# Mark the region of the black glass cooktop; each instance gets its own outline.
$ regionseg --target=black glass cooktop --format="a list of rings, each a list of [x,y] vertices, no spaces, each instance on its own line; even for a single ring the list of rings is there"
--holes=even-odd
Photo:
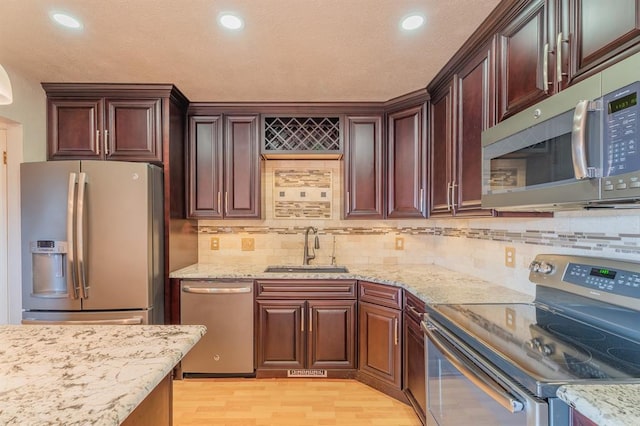
[[[444,326],[492,363],[519,382],[533,393],[541,397],[553,396],[560,385],[569,383],[606,380],[611,381],[640,381],[640,340],[637,335],[640,322],[640,313],[633,310],[596,303],[582,303],[580,298],[571,296],[571,307],[560,308],[536,302],[531,304],[483,304],[433,305],[428,308],[429,317]]]

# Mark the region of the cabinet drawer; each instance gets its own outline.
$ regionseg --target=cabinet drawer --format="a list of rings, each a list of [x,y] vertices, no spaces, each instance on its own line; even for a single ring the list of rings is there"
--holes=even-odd
[[[371,303],[396,309],[402,309],[402,288],[393,286],[368,282],[364,281],[359,281],[359,300],[362,301]]]
[[[261,299],[285,299],[289,298],[320,299],[356,299],[356,280],[282,280],[256,280],[257,290],[257,297]]]
[[[406,313],[408,318],[415,322],[419,324],[423,317],[423,315],[426,309],[426,303],[416,296],[408,291],[404,291],[404,309]]]

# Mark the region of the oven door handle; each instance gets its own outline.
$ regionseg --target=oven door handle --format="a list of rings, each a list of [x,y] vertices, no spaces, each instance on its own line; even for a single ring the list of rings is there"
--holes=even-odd
[[[434,345],[456,369],[475,385],[500,405],[512,413],[521,412],[524,408],[524,404],[515,398],[507,391],[488,375],[478,367],[468,361],[462,356],[456,353],[457,351],[445,339],[438,336],[438,331],[436,327],[423,321],[421,324],[423,330],[427,336]]]

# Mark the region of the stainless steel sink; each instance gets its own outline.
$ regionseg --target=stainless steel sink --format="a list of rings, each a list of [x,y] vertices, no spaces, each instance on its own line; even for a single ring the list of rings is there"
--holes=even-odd
[[[297,265],[293,266],[268,266],[265,270],[265,272],[286,273],[344,273],[349,272],[347,268],[343,266],[325,265]]]

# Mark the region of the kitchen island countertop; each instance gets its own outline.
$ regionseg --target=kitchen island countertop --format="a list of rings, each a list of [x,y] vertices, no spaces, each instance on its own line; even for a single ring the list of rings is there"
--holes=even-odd
[[[197,342],[206,331],[205,326],[121,325],[0,325],[0,425],[119,425],[172,370],[181,359]]]
[[[577,385],[563,386],[558,389],[557,394],[563,401],[600,426],[629,426],[638,424],[640,420],[640,384],[614,384],[592,385],[586,384],[584,385]]]

